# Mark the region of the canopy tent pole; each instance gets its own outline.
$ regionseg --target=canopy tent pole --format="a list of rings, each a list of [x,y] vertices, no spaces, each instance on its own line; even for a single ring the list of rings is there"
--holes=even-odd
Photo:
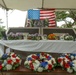
[[[1,3],[0,5],[1,7],[5,9],[6,9]]]
[[[8,10],[6,10],[6,25],[7,27],[6,28],[8,29]]]
[[[3,7],[6,9],[6,25],[7,27],[6,28],[8,29],[8,9],[4,1],[5,0],[2,0],[2,1],[4,5]]]

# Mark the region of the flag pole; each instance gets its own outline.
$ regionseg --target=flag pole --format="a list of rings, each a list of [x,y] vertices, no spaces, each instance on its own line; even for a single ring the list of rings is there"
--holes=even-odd
[[[44,0],[42,0],[42,10],[44,7]]]

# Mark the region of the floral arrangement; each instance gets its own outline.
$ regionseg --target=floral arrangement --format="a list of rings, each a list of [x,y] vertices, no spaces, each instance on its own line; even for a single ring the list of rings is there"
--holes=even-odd
[[[9,40],[14,40],[23,39],[23,34],[21,33],[17,33],[9,32],[11,33],[7,34],[7,36]]]
[[[29,40],[42,40],[42,37],[40,36],[43,36],[37,33],[33,34],[29,34],[27,38]]]
[[[22,60],[21,60],[20,56],[13,52],[9,53],[7,53],[0,56],[0,70],[11,70],[15,69],[20,65]]]
[[[60,40],[74,40],[74,37],[73,36],[68,34],[67,32],[66,34],[64,34],[60,36]]]
[[[65,37],[64,35],[64,40],[74,40],[73,36],[71,35],[66,35]]]
[[[75,73],[76,71],[76,59],[72,61],[72,67]]]
[[[72,72],[76,72],[76,54],[72,53],[70,54],[62,54],[59,58],[58,56],[57,62],[58,60],[58,65],[62,67],[62,68],[67,70],[67,72],[72,73]]]
[[[54,34],[49,34],[48,37],[49,40],[56,40],[56,35]]]
[[[72,59],[71,66],[72,64],[72,69],[73,69],[75,73],[76,71],[76,54],[75,53],[71,53],[70,56],[71,61]]]
[[[73,72],[71,60],[69,54],[63,54],[59,57],[58,57],[57,61],[58,61],[59,66],[63,67],[62,68],[67,70],[67,72],[72,73]]]
[[[70,53],[69,56],[71,60],[76,60],[76,54],[74,53]]]
[[[41,52],[43,53],[32,54],[28,56],[27,57],[25,62],[24,63],[25,67],[34,71],[40,72],[47,71],[49,72],[50,71],[54,69],[56,65],[55,57],[54,59],[50,54],[45,53]]]

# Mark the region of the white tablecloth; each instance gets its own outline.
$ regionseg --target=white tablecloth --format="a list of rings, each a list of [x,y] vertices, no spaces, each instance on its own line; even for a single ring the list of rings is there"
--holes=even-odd
[[[12,49],[23,51],[37,52],[47,52],[60,53],[76,53],[76,41],[70,41],[56,40],[42,40],[38,41],[34,40],[0,40],[0,53],[4,52],[3,51],[3,46],[6,46]]]

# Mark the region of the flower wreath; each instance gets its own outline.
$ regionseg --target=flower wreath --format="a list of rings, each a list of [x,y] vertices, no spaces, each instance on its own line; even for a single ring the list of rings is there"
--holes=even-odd
[[[6,53],[0,56],[0,70],[12,70],[16,68],[21,64],[21,60],[20,56],[13,52],[9,53]]]
[[[73,69],[75,73],[76,71],[76,54],[75,53],[71,53],[70,56],[71,61],[72,59],[71,66],[72,64],[72,69]]]
[[[72,73],[72,72],[76,72],[76,54],[63,54],[59,57],[58,57],[57,61],[58,61],[59,66],[63,67],[62,68],[67,70],[67,72]]]
[[[49,72],[50,71],[55,68],[56,64],[55,58],[53,58],[50,54],[44,53],[38,53],[36,54],[32,54],[28,56],[27,57],[25,62],[24,63],[25,67],[34,71],[41,72],[45,71],[44,70]]]

